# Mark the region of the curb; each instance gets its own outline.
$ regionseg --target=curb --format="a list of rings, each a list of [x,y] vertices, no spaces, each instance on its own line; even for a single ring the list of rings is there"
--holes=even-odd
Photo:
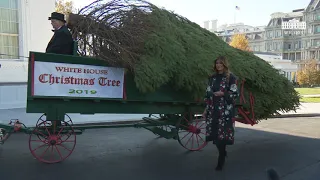
[[[307,117],[320,117],[320,113],[311,113],[309,114],[290,114],[278,115],[270,117],[271,118],[292,118]]]
[[[129,124],[133,124],[141,122],[143,122],[143,120],[132,120],[130,121],[109,122],[104,122],[90,123],[74,124],[74,126],[83,127],[83,126],[94,125],[116,125]],[[320,117],[320,113],[311,113],[309,114],[291,114],[279,115],[271,117],[268,119],[273,119],[273,118],[277,119],[282,118],[292,118],[309,117]]]
[[[126,121],[121,121],[105,122],[89,123],[74,124],[73,126],[81,127],[85,126],[98,125],[121,125],[130,124],[134,124],[144,121],[142,120],[130,120]]]
[[[301,95],[301,97],[308,97],[315,98],[320,97],[320,94],[312,94],[310,95]]]

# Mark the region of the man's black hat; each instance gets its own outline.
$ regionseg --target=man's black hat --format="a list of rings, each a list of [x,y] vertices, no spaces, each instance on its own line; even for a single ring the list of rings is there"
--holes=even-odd
[[[48,21],[49,20],[53,19],[63,21],[65,24],[66,22],[64,15],[64,14],[59,13],[57,12],[53,12],[52,14],[51,12],[51,17],[48,17]]]

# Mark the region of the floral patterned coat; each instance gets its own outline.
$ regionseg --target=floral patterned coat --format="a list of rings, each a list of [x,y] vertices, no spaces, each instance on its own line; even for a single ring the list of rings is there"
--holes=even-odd
[[[206,106],[206,111],[205,109],[207,126],[206,127],[207,133],[206,142],[213,141],[213,144],[223,143],[227,145],[231,145],[234,144],[234,128],[233,124],[234,124],[232,119],[235,115],[235,99],[239,96],[238,89],[236,83],[236,78],[231,72],[228,79],[228,82],[226,74],[214,74],[209,78],[208,85],[205,98]],[[224,92],[224,96],[214,96],[213,92],[220,91]]]

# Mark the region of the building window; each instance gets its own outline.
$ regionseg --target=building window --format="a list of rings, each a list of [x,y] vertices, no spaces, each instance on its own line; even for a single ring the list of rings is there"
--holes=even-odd
[[[320,33],[320,26],[318,25],[316,26],[315,27],[315,33]]]
[[[307,30],[308,32],[306,33],[311,34],[312,32],[312,28],[310,27],[309,26]]]
[[[320,40],[319,39],[315,39],[314,41],[313,39],[313,45],[316,46],[320,46]]]
[[[19,53],[19,44],[18,37],[19,31],[18,33],[19,28],[18,17],[18,7],[17,2],[19,0],[1,0],[0,3],[0,55],[0,59],[18,59]]]

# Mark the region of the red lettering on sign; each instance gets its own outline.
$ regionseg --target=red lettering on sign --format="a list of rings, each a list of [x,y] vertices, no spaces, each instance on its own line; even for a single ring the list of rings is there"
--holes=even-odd
[[[97,80],[99,81],[99,85],[104,86],[120,86],[120,81],[118,80],[111,80],[105,77],[101,77]]]
[[[95,79],[95,78],[90,79],[84,78],[76,78],[72,76],[67,77],[61,76],[62,77],[54,76],[51,74],[40,74],[38,78],[39,82],[43,83],[47,83],[51,85],[54,84],[67,84],[84,85],[94,85]]]

